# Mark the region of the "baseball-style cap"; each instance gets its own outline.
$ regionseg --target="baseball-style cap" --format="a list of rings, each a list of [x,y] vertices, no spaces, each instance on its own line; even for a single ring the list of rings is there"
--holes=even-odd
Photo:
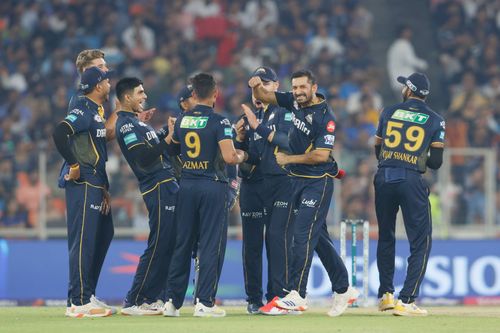
[[[263,66],[258,68],[253,72],[252,77],[259,76],[263,82],[264,81],[268,82],[270,81],[277,82],[278,80],[277,74],[275,72],[272,68],[265,66]]]
[[[397,79],[397,81],[405,85],[416,95],[423,98],[429,94],[430,90],[430,84],[429,80],[425,74],[416,72],[418,73],[414,73],[407,77],[399,76]]]
[[[94,66],[87,69],[82,73],[80,82],[79,86],[79,90],[85,93],[89,92],[99,83],[104,80],[112,77],[114,73],[113,71],[108,71],[106,72]]]
[[[192,97],[193,88],[191,84],[190,84],[186,86],[185,86],[181,89],[177,95],[177,99],[178,105],[181,110],[183,110],[181,103],[182,102]]]

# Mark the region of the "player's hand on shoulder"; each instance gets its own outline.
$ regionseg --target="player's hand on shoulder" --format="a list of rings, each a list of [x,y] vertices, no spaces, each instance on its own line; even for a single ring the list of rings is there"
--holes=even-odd
[[[80,178],[80,168],[79,164],[74,164],[76,165],[70,166],[68,173],[68,174],[65,175],[64,178],[66,181],[71,181],[76,180]]]

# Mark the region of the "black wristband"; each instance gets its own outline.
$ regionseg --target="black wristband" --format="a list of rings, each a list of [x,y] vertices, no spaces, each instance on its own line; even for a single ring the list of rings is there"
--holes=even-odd
[[[272,131],[273,130],[261,124],[259,124],[259,125],[255,130],[256,134],[257,133],[263,138],[267,140]]]

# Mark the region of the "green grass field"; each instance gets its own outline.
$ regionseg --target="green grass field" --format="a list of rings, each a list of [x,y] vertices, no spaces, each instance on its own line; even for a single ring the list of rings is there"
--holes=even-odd
[[[358,332],[401,332],[408,333],[413,332],[424,333],[447,332],[500,332],[500,307],[428,307],[430,316],[422,318],[395,317],[388,313],[381,313],[372,308],[349,309],[342,317],[330,318],[325,313],[328,309],[312,309],[300,316],[269,317],[260,315],[250,316],[246,314],[243,307],[224,307],[229,314],[224,318],[192,318],[192,310],[189,306],[182,309],[180,318],[166,318],[161,316],[149,317],[129,317],[118,315],[105,318],[87,318],[77,319],[64,317],[64,309],[52,307],[0,307],[0,332],[5,333],[47,332],[52,333],[60,332],[71,333],[115,332],[119,333],[132,332],[136,333],[149,332],[175,333],[180,332],[197,333],[219,333],[228,332],[241,333],[250,332],[255,333],[278,332],[294,333],[345,332],[353,333]]]

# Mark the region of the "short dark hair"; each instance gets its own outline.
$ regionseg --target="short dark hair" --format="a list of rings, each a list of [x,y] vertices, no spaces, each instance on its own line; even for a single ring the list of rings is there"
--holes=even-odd
[[[311,71],[306,69],[302,69],[295,72],[291,75],[291,80],[293,80],[295,78],[303,77],[307,77],[309,82],[313,85],[316,84],[316,78],[312,72]]]
[[[193,87],[193,90],[198,98],[203,99],[208,98],[215,91],[216,87],[216,82],[214,78],[211,74],[205,73],[201,73],[192,77],[190,81]]]
[[[133,77],[127,77],[121,79],[117,82],[115,90],[116,90],[116,94],[119,101],[122,102],[124,98],[125,94],[129,93],[129,92],[134,90],[137,87],[143,84],[143,83],[140,79]]]

